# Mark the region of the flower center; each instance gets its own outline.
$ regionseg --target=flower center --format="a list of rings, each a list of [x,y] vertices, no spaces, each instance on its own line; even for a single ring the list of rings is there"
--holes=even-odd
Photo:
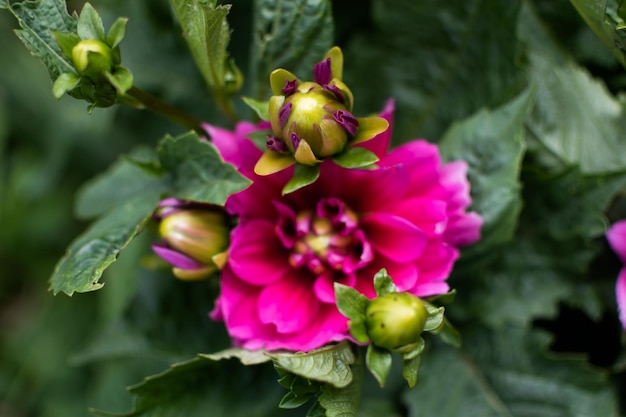
[[[341,272],[350,274],[366,265],[373,257],[371,246],[367,241],[363,232],[359,227],[358,216],[340,200],[335,198],[324,198],[317,203],[315,211],[302,211],[297,214],[285,206],[278,207],[280,217],[277,228],[277,232],[286,249],[289,249],[289,262],[295,268],[306,268],[317,275],[327,272]]]

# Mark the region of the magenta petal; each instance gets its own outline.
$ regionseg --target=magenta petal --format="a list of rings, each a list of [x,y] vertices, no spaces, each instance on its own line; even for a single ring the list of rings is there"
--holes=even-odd
[[[368,149],[381,158],[386,154],[391,138],[393,122],[393,117],[395,109],[395,99],[388,99],[383,110],[379,115],[389,122],[389,126],[387,130],[381,133],[372,139],[368,141],[360,143],[356,146],[359,146]]]
[[[614,223],[607,232],[606,236],[613,250],[617,255],[623,263],[626,263],[626,220],[621,220],[621,221]]]
[[[249,178],[254,178],[254,166],[263,153],[253,142],[243,135],[261,129],[249,123],[239,123],[246,126],[238,126],[236,132],[231,131],[207,124],[203,125],[204,129],[208,132],[212,142],[215,145],[223,159],[236,167],[241,173]]]
[[[205,265],[177,251],[173,250],[166,246],[162,244],[153,244],[152,247],[155,253],[169,263],[175,267],[186,270],[192,270],[196,269],[203,268]]]
[[[400,164],[405,165],[408,169],[411,185],[410,190],[412,196],[420,196],[435,187],[439,185],[439,171],[441,163],[437,146],[424,140],[416,140],[404,144],[396,148],[378,162],[380,166],[392,166]]]
[[[345,274],[328,272],[318,276],[313,287],[316,297],[321,301],[325,303],[334,304],[335,302],[334,283],[336,282],[348,286],[353,287],[357,279],[354,274]]]
[[[274,324],[279,333],[292,333],[301,331],[307,327],[314,319],[320,306],[319,302],[315,297],[309,283],[302,277],[294,273],[293,275],[263,288],[260,294],[257,306],[260,321],[266,324]]]
[[[475,242],[479,240],[481,235],[481,229],[483,222],[483,218],[476,213],[472,212],[460,215],[451,220],[444,234],[444,241],[454,246],[464,246]]]
[[[621,322],[624,329],[626,329],[626,268],[623,268],[620,272],[617,280],[616,287],[616,295],[619,313],[619,317]]]
[[[392,209],[393,213],[408,220],[417,226],[431,236],[439,236],[443,234],[447,227],[448,221],[447,205],[445,201],[422,198],[411,198],[403,201],[398,204]]]
[[[413,292],[417,295],[422,296],[438,294],[446,292],[448,287],[445,283],[459,254],[457,249],[439,240],[431,240],[424,251],[417,263],[419,274],[418,281]],[[436,290],[438,287],[443,291]]]
[[[449,192],[448,198],[449,210],[452,211],[460,211],[466,208],[471,204],[470,189],[470,185],[467,178],[467,171],[468,167],[466,162],[462,161],[456,161],[445,164],[441,169],[440,174],[440,182]]]
[[[428,235],[412,223],[400,217],[388,214],[380,213],[376,213],[365,216],[361,221],[361,225],[369,242],[376,251],[395,261],[406,262],[414,260],[420,257],[428,241]]]
[[[275,223],[263,220],[254,220],[240,224],[231,232],[231,243],[228,262],[235,274],[248,283],[255,285],[265,285],[280,280],[291,268],[287,260],[287,255],[275,233]]]

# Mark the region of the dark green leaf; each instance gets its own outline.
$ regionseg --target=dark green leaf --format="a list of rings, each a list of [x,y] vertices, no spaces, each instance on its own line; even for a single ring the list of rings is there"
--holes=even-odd
[[[440,345],[424,353],[419,383],[414,390],[408,390],[403,394],[411,417],[441,416],[452,417],[480,416],[485,417],[545,417],[550,416],[593,417],[618,416],[616,395],[608,384],[606,375],[595,372],[586,367],[582,361],[558,360],[546,357],[542,347],[546,344],[548,336],[518,327],[512,326],[506,329],[491,333],[482,329],[463,333],[466,337],[465,349],[459,350]],[[445,387],[445,401],[441,400],[441,387]]]
[[[65,1],[61,0],[41,0],[37,1],[27,1],[7,6],[18,20],[21,29],[16,31],[18,36],[34,56],[38,57],[46,66],[53,81],[61,74],[66,72],[75,73],[74,67],[71,62],[62,52],[52,33],[53,31],[75,33],[76,29],[77,19],[75,15],[70,16],[67,12]]]
[[[520,184],[519,180],[522,158],[524,151],[524,121],[531,105],[533,95],[530,91],[526,91],[512,102],[493,111],[484,110],[468,119],[453,125],[441,141],[441,152],[446,160],[465,160],[469,166],[468,177],[471,185],[472,209],[479,213],[483,219],[482,236],[480,241],[468,249],[469,253],[483,252],[511,239],[515,230],[522,205],[520,195]]]
[[[230,195],[243,189],[248,186],[249,181],[238,173],[232,165],[225,163],[213,145],[207,141],[201,140],[196,133],[191,132],[176,138],[167,137],[160,143],[158,151],[163,168],[173,174],[173,197],[215,204],[223,204]]]
[[[351,344],[343,342],[338,344],[324,347],[305,353],[274,353],[270,354],[275,363],[290,372],[308,379],[327,383],[336,387],[341,388],[348,386],[353,378],[350,366],[355,360]]]
[[[359,409],[364,372],[363,365],[363,361],[360,354],[352,368],[353,374],[352,382],[347,386],[343,388],[338,388],[330,384],[324,384],[322,387],[322,393],[319,398],[319,404],[326,410],[325,417],[356,417]],[[321,414],[315,414],[311,413],[310,416],[323,415]],[[317,408],[313,407],[314,411]]]
[[[154,151],[143,148],[134,151],[128,156],[120,159],[105,172],[83,185],[79,192],[75,208],[76,214],[82,218],[91,218],[102,214],[138,196],[145,196],[149,201],[166,193],[168,184],[158,175],[145,170],[132,161],[135,155],[149,151],[155,159]]]
[[[351,169],[364,168],[371,165],[380,159],[372,152],[364,148],[357,146],[351,146],[341,153],[332,157],[333,162],[345,168]]]
[[[253,89],[255,98],[265,101],[269,96],[269,73],[278,68],[284,68],[304,79],[312,79],[312,66],[322,59],[326,52],[333,46],[333,23],[331,2],[327,0],[297,0],[277,2],[273,0],[256,0],[254,14],[254,40],[253,53],[254,61],[251,78],[255,84]]]
[[[366,358],[366,366],[379,383],[381,387],[383,387],[390,372],[392,364],[392,354],[389,350],[377,347],[372,344],[370,344],[367,349]]]
[[[59,262],[56,267],[50,282],[50,288],[55,294],[62,291],[70,296],[75,292],[86,292],[100,289],[103,284],[98,282],[104,270],[115,261],[121,250],[123,250],[143,227],[145,223],[150,217],[158,202],[158,195],[142,196],[129,200],[117,206],[89,227],[85,232],[72,242],[66,254]]]
[[[285,195],[288,194],[315,182],[319,176],[320,172],[320,169],[318,165],[314,166],[309,166],[296,163],[293,176],[283,189],[281,194]]]
[[[377,296],[382,296],[393,293],[397,293],[397,288],[393,282],[391,277],[387,273],[386,269],[382,269],[374,275],[374,285]]]

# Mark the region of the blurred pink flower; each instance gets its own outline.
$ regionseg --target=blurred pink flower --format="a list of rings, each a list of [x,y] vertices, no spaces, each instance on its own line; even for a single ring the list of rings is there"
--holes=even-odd
[[[221,292],[211,317],[223,320],[236,344],[251,349],[310,351],[329,342],[349,339],[347,320],[336,308],[333,283],[337,282],[351,286],[370,297],[374,297],[373,276],[381,268],[386,268],[400,291],[407,291],[418,296],[428,296],[447,292],[449,287],[446,280],[459,254],[457,247],[479,240],[482,220],[477,214],[465,212],[471,202],[465,162],[441,163],[437,146],[424,140],[414,140],[387,153],[392,128],[361,145],[379,155],[378,168],[369,170],[344,169],[329,160],[322,162],[320,177],[315,183],[284,196],[280,192],[293,173],[293,168],[263,177],[254,174],[254,167],[262,152],[246,135],[260,128],[249,123],[239,123],[234,132],[208,125],[206,129],[224,159],[253,181],[251,186],[229,198],[225,206],[229,212],[239,217],[239,224],[232,230],[228,262],[221,274]],[[391,100],[381,115],[391,122],[394,106]]]
[[[626,264],[626,220],[622,220],[612,225],[606,234],[606,236],[613,250],[624,264]],[[619,312],[619,316],[623,326],[626,330],[626,266],[620,270],[617,280],[616,287],[616,295]]]

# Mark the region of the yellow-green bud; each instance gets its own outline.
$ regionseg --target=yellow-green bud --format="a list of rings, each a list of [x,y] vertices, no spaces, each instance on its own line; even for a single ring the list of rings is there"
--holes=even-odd
[[[92,78],[96,78],[106,71],[110,71],[113,66],[113,55],[110,46],[99,40],[92,39],[90,40],[82,40],[75,45],[72,50],[72,60],[75,68],[79,74]]]
[[[365,313],[366,317],[365,322],[368,334],[372,342],[376,346],[400,352],[410,351],[418,341],[426,323],[428,313],[423,301],[418,297],[408,293],[392,293],[374,299],[369,302]]]

